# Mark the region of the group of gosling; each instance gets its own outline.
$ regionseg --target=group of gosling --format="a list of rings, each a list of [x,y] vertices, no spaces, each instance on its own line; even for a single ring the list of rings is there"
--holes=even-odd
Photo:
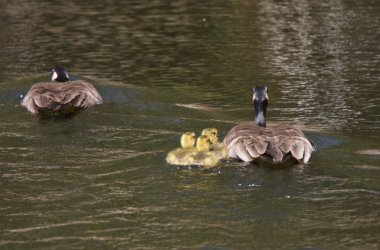
[[[191,165],[214,166],[222,159],[232,158],[247,162],[263,157],[275,163],[282,163],[287,161],[292,158],[297,160],[300,163],[307,163],[310,161],[311,153],[316,150],[314,144],[305,136],[301,130],[294,126],[286,124],[275,125],[268,127],[266,125],[266,111],[269,100],[267,86],[255,86],[253,90],[252,102],[255,110],[255,118],[254,122],[244,122],[237,125],[230,129],[222,143],[218,141],[218,131],[214,128],[208,128],[203,130],[201,135],[196,139],[195,133],[191,132],[184,133],[181,137],[181,147],[169,152],[166,158],[167,163],[178,165]],[[92,106],[98,105],[102,103],[102,98],[94,86],[89,82],[82,80],[70,81],[67,71],[64,67],[55,66],[52,71],[53,72],[51,82],[42,82],[33,85],[23,99],[21,105],[26,107],[32,113],[39,114],[43,116],[75,114],[76,112]]]
[[[201,135],[196,140],[196,136],[194,132],[187,132],[182,134],[180,142],[181,147],[171,151],[167,155],[166,160],[169,164],[178,165],[199,165],[207,167],[211,167],[216,165],[220,160],[228,158],[228,152],[227,147],[218,141],[218,132],[216,128],[207,128],[202,131]]]

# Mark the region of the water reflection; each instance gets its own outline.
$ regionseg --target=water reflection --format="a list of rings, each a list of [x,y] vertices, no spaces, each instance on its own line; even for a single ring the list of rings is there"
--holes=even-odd
[[[266,68],[271,68],[273,74],[283,77],[280,89],[283,96],[279,103],[281,107],[287,106],[294,107],[286,112],[295,116],[298,122],[306,121],[310,123],[312,118],[313,123],[323,123],[338,129],[350,127],[354,124],[364,123],[363,115],[373,116],[373,109],[367,111],[365,107],[357,108],[358,103],[365,103],[366,107],[370,107],[376,102],[376,98],[363,98],[362,92],[367,92],[365,85],[370,86],[372,80],[368,78],[360,82],[351,76],[361,73],[357,68],[362,62],[368,65],[368,58],[358,57],[352,58],[353,54],[358,55],[370,53],[376,47],[374,34],[370,31],[375,28],[374,23],[368,23],[372,29],[366,29],[366,42],[351,36],[356,32],[361,13],[367,9],[363,6],[357,6],[356,11],[352,11],[341,1],[331,1],[318,5],[305,1],[300,2],[294,1],[281,2],[273,1],[260,1],[259,18],[262,36],[267,43],[267,48],[264,63]],[[371,56],[372,64],[378,64],[378,58]],[[380,124],[376,123],[376,128]]]
[[[233,109],[249,106],[249,91],[254,84],[268,84],[274,97],[271,105],[275,119],[279,121],[292,119],[301,124],[323,124],[334,129],[353,129],[367,127],[368,130],[379,127],[378,116],[374,115],[378,98],[370,92],[379,76],[365,72],[376,72],[379,60],[376,56],[376,31],[376,13],[364,4],[350,5],[337,0],[317,4],[306,1],[260,1],[256,3],[241,1],[241,6],[228,3],[200,6],[189,1],[166,3],[158,1],[120,3],[116,5],[109,3],[96,3],[90,4],[69,2],[61,3],[5,3],[1,13],[3,34],[1,42],[5,60],[0,61],[2,80],[22,76],[30,76],[50,70],[51,65],[58,63],[63,64],[75,74],[92,77],[102,82],[121,82],[144,86],[157,86],[173,94],[177,91],[185,91],[197,101],[235,105]],[[61,12],[51,11],[51,7],[61,5]],[[361,30],[361,37],[353,35]],[[367,19],[361,17],[368,12]],[[365,102],[365,107],[357,106]]]
[[[80,69],[82,75],[89,74],[100,79],[108,79],[116,81],[145,83],[147,74],[152,78],[147,81],[164,84],[168,80],[167,75],[177,71],[192,72],[191,67],[198,68],[197,63],[188,55],[196,40],[193,28],[202,25],[202,19],[195,19],[189,15],[192,6],[186,1],[178,1],[174,3],[166,3],[158,1],[147,1],[143,3],[136,1],[129,1],[116,5],[109,3],[93,3],[55,2],[17,5],[13,3],[4,3],[5,27],[9,23],[16,22],[21,24],[8,33],[16,40],[29,47],[15,45],[18,51],[10,52],[8,58],[15,62],[8,66],[29,69],[29,74],[34,71],[40,72],[53,63],[60,63],[73,70]],[[30,53],[29,60],[20,60],[23,53]],[[50,8],[59,5],[61,12],[50,11]],[[9,68],[6,73],[16,74],[17,68]],[[25,23],[27,19],[31,20],[32,25]],[[162,74],[166,75],[166,79],[162,80]],[[36,62],[42,61],[42,65]],[[172,74],[172,78],[177,76]]]

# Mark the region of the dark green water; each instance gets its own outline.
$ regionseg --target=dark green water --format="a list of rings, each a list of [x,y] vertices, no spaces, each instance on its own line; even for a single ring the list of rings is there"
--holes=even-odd
[[[65,1],[20,1],[0,2],[0,249],[378,249],[380,244],[380,107],[380,2],[375,0],[289,1],[127,1],[123,2]],[[236,122],[252,119],[251,87],[261,83],[270,88],[269,123],[290,122],[301,126],[318,147],[309,165],[279,168],[260,163],[245,165],[234,161],[222,163],[214,169],[178,168],[165,163],[166,152],[177,147],[180,134],[185,131],[199,132],[203,128],[211,126],[219,128],[221,139]],[[105,100],[102,106],[84,111],[71,119],[40,120],[18,104],[33,83],[47,80],[54,64],[65,66],[73,78],[84,78],[94,83]]]

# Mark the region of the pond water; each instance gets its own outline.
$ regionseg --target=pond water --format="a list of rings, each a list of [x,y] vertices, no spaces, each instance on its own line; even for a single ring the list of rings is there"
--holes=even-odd
[[[289,0],[187,1],[38,1],[19,0],[0,2],[0,219],[0,249],[9,249],[244,249],[378,249],[380,226],[380,107],[380,18],[380,2],[373,0],[293,1]],[[307,166],[278,166],[257,162],[248,165],[233,161],[224,162],[211,169],[169,166],[164,160],[167,152],[178,146],[180,133],[187,131],[200,132],[204,127],[218,127],[221,139],[235,123],[253,119],[251,93],[253,85],[268,85],[270,93],[268,124],[290,122],[301,127],[318,148]],[[33,83],[49,80],[51,68],[54,64],[66,66],[72,78],[87,79],[95,85],[104,99],[104,105],[86,110],[71,119],[39,119],[18,104]]]

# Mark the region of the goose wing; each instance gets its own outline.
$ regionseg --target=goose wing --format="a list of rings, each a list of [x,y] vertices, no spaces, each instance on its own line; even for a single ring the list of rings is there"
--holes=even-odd
[[[252,123],[243,123],[232,128],[228,133],[223,142],[228,149],[229,157],[236,158],[245,161],[250,161],[263,155],[269,156],[269,157],[274,163],[283,162],[289,154],[290,154],[300,162],[306,163],[309,161],[311,154],[315,149],[313,145],[304,135],[301,130],[293,126],[287,125],[278,125],[268,128],[260,127]]]
[[[228,148],[228,154],[230,157],[240,159],[244,161],[251,161],[256,158],[257,158],[266,152],[269,144],[266,140],[262,130],[263,128],[259,127],[252,123],[242,123],[232,128],[228,133],[224,139],[223,144]]]
[[[57,97],[60,93],[59,86],[58,84],[49,82],[44,82],[42,83],[38,83],[32,86],[31,88],[23,99],[21,103],[21,105],[26,107],[30,112],[34,113],[38,113],[40,108],[54,109],[53,108],[57,102]]]
[[[282,151],[284,155],[289,153],[301,163],[306,163],[310,160],[311,154],[315,149],[314,145],[304,134],[300,129],[294,126],[288,125],[278,125],[270,128],[273,132],[274,136],[277,137],[278,141],[276,143],[281,151]]]
[[[63,104],[70,104],[75,107],[84,108],[100,104],[102,103],[102,99],[100,95],[93,85],[85,81],[80,80],[67,83],[62,88],[60,96],[60,102]]]

